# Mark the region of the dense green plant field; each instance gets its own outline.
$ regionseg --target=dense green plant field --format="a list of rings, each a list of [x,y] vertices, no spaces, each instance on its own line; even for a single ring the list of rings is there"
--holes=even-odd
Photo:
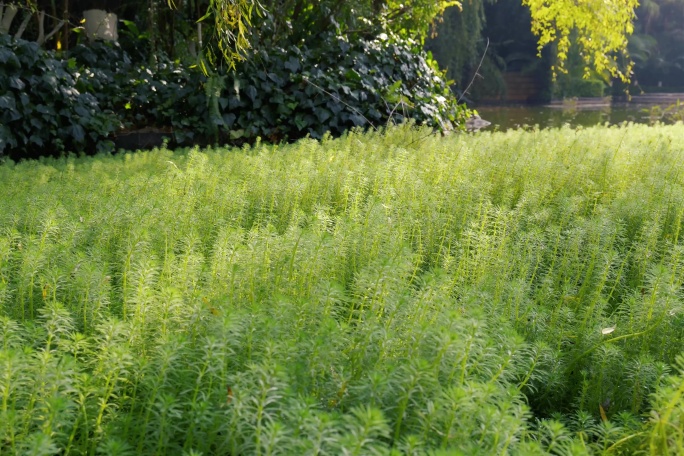
[[[0,454],[259,454],[365,455],[370,454],[681,454],[684,450],[684,244],[681,233],[684,210],[684,126],[633,127],[436,136],[404,127],[381,133],[232,150],[157,150],[124,155],[5,163],[0,171]]]

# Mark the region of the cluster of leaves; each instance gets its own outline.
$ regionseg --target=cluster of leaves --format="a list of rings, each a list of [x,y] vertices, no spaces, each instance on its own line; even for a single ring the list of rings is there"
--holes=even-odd
[[[5,110],[5,127],[9,131],[14,123],[23,126],[16,131],[26,133],[22,149],[10,135],[11,157],[27,157],[71,151],[96,150],[95,145],[120,125],[124,131],[152,128],[174,133],[175,144],[239,143],[255,141],[258,136],[276,142],[310,136],[321,139],[327,131],[336,136],[354,127],[379,128],[388,124],[410,121],[444,130],[463,126],[467,113],[465,106],[457,104],[436,64],[420,51],[415,42],[382,35],[377,39],[349,43],[344,37],[328,34],[324,42],[313,48],[298,46],[263,48],[239,64],[235,73],[205,75],[197,68],[190,68],[159,55],[152,64],[135,61],[116,44],[103,42],[77,46],[71,50],[69,61],[60,61],[27,42],[5,47],[3,54],[8,61],[17,62],[20,56],[51,70],[43,73],[26,65],[5,75],[6,94],[1,100],[10,108],[21,102],[27,111]],[[42,99],[29,103],[29,96],[21,93],[29,86],[33,95]],[[58,81],[71,84],[71,88],[59,86]],[[52,128],[42,128],[43,118]],[[39,81],[52,86],[47,88],[37,85]]]
[[[343,35],[351,41],[376,36],[381,33],[392,33],[402,37],[422,42],[427,35],[431,24],[449,7],[460,6],[461,2],[453,0],[363,0],[355,2],[341,2],[333,0],[321,0],[314,3],[307,0],[263,0],[258,3],[264,7],[264,12],[256,19],[252,43],[259,43],[265,38],[273,42],[304,43],[313,45],[327,34]]]
[[[552,93],[554,98],[559,99],[578,97],[602,97],[607,90],[606,78],[595,71],[586,69],[581,49],[577,42],[579,38],[577,33],[571,33],[571,39],[572,43],[567,52],[567,57],[565,63],[565,71],[557,75],[553,84],[553,89]],[[617,86],[623,86],[624,83],[616,79],[616,83],[613,90],[619,90]]]
[[[351,43],[344,37],[330,34],[315,49],[304,46],[277,47],[262,49],[241,65],[231,91],[219,99],[224,127],[229,130],[232,137],[262,137],[277,141],[285,138],[294,139],[308,135],[319,139],[328,131],[336,135],[355,127],[378,128],[389,123],[400,123],[410,120],[442,130],[449,130],[463,125],[468,113],[464,105],[458,105],[442,74],[428,57],[417,49],[414,42],[382,35],[376,39],[359,41]]]
[[[634,80],[643,90],[656,92],[667,91],[681,91],[684,79],[684,33],[680,25],[684,19],[684,9],[681,1],[655,0],[644,0],[639,3],[635,25],[635,33],[629,38],[629,53],[635,62]]]
[[[633,22],[638,1],[634,0],[607,0],[600,4],[578,3],[572,0],[559,0],[550,5],[544,0],[523,0],[523,4],[530,8],[533,33],[539,37],[538,48],[540,54],[543,47],[555,42],[557,55],[557,63],[552,69],[554,75],[566,72],[565,63],[573,45],[579,46],[587,77],[591,76],[592,71],[604,76],[618,78],[625,82],[629,80],[633,65],[627,54],[627,40],[633,31]]]
[[[106,157],[71,158],[0,165],[0,180],[16,184],[0,187],[0,447],[6,453],[47,454],[449,454],[680,454],[684,443],[684,366],[681,355],[684,332],[684,240],[684,176],[681,156],[682,126],[638,127],[570,129],[442,137],[408,127],[362,135],[353,132],[338,139],[232,150],[155,151]]]
[[[573,77],[564,73],[563,75],[559,75],[553,88],[553,93],[555,97],[562,99],[576,97],[602,97],[605,91],[606,85],[601,79],[586,79],[582,77]]]
[[[43,50],[35,43],[13,38],[9,34],[0,35],[0,124],[0,156],[4,155],[27,158],[71,152],[102,150],[109,145],[102,140],[119,126],[116,117],[110,112],[103,111],[94,96],[83,91],[80,77],[73,62],[56,59],[52,52]]]
[[[101,107],[116,112],[125,131],[147,128],[164,129],[173,129],[176,143],[187,144],[196,141],[205,142],[208,135],[209,125],[206,97],[202,88],[207,79],[199,70],[193,70],[180,63],[170,61],[163,53],[159,53],[152,63],[133,58],[116,43],[96,42],[89,45],[77,45],[71,52],[71,56],[82,70],[82,80],[96,97]]]
[[[409,120],[444,130],[462,126],[467,115],[465,107],[457,104],[436,64],[421,51],[415,42],[383,35],[379,38],[351,43],[344,37],[327,33],[315,47],[299,46],[262,46],[238,64],[235,73],[203,75],[200,71],[167,61],[157,64],[156,68],[130,65],[124,52],[102,44],[99,50],[83,47],[74,52],[80,62],[92,68],[90,78],[99,79],[97,86],[108,90],[101,95],[101,103],[112,103],[111,108],[118,112],[131,113],[122,119],[125,125],[173,127],[177,143],[182,144],[191,141],[209,142],[254,141],[258,136],[274,142],[297,139],[307,135],[321,139],[326,132],[338,135],[354,127],[378,128],[389,123],[399,123]],[[101,61],[116,62],[116,68],[96,68]]]

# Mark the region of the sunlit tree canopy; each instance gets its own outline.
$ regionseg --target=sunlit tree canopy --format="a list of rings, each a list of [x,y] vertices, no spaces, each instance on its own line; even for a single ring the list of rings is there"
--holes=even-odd
[[[554,74],[565,71],[564,65],[572,43],[571,35],[576,34],[576,42],[586,66],[587,76],[592,68],[600,73],[628,80],[632,66],[626,54],[628,36],[633,32],[634,11],[638,4],[638,0],[523,0],[523,4],[530,8],[532,19],[532,30],[539,38],[538,48],[540,52],[544,46],[555,42],[557,49],[557,65],[553,68]],[[619,65],[621,58],[626,64]]]

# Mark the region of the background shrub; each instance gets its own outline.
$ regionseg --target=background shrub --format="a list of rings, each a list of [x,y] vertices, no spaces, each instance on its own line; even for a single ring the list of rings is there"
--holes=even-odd
[[[386,36],[350,44],[344,37],[328,34],[315,49],[301,45],[277,46],[264,42],[233,72],[219,71],[205,76],[198,68],[171,61],[163,54],[156,55],[156,64],[136,63],[119,45],[106,43],[76,47],[72,55],[84,72],[84,80],[90,84],[101,105],[116,112],[125,128],[173,128],[176,144],[238,143],[249,142],[261,137],[273,142],[298,139],[308,135],[319,139],[328,131],[336,136],[354,127],[372,128],[410,120],[447,131],[462,123],[466,115],[465,107],[458,106],[440,72],[414,42]]]
[[[292,45],[286,48],[265,45],[239,67],[232,91],[228,91],[227,96],[218,100],[220,106],[224,107],[222,127],[228,130],[233,137],[249,137],[261,136],[274,140],[299,138],[308,135],[320,139],[327,130],[336,135],[354,127],[375,128],[391,122],[399,123],[411,119],[418,123],[448,131],[466,119],[466,106],[459,106],[440,72],[426,54],[418,49],[414,41],[385,36],[350,43],[346,38],[329,34],[317,48]]]
[[[580,97],[603,97],[606,86],[604,82],[599,79],[585,79],[580,76],[560,75],[554,89],[554,94],[556,98]]]
[[[84,82],[88,84],[90,90],[97,98],[100,105],[116,113],[124,130],[133,130],[145,128],[166,129],[171,128],[178,143],[207,142],[208,134],[211,130],[204,88],[207,78],[197,69],[191,69],[181,63],[172,61],[163,53],[158,54],[152,63],[142,60],[133,58],[116,43],[97,42],[90,45],[79,45],[74,48],[71,55],[83,70]]]
[[[106,138],[117,126],[116,116],[101,109],[96,98],[91,94],[82,92],[79,87],[79,74],[73,61],[56,59],[52,52],[43,50],[36,43],[1,35],[0,40],[0,117],[0,156],[6,155],[12,158],[32,158],[44,155],[57,155],[64,152],[102,151],[112,145]]]

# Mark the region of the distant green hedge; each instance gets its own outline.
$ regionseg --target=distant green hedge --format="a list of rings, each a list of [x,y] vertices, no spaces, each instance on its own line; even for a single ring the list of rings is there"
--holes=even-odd
[[[560,75],[554,89],[554,96],[558,98],[581,97],[600,97],[604,96],[606,85],[604,82],[598,79],[584,79],[581,77],[570,77],[572,76]]]
[[[297,138],[308,135],[319,139],[327,130],[336,136],[353,127],[376,128],[391,122],[400,123],[408,119],[440,129],[450,129],[462,124],[466,117],[465,105],[458,105],[443,76],[414,42],[382,35],[378,38],[351,43],[342,37],[329,35],[318,48],[292,46],[258,51],[238,68],[238,76],[234,81],[234,90],[219,99],[219,104],[228,104],[224,127],[233,133],[250,137],[261,136],[275,140]]]
[[[117,126],[117,117],[112,113],[103,112],[94,96],[85,92],[80,75],[73,61],[56,59],[53,52],[43,50],[36,43],[14,39],[7,35],[0,35],[0,156],[5,155],[15,158],[33,158],[43,155],[56,155],[65,152],[98,151],[108,146],[105,139]]]
[[[117,132],[147,128],[172,129],[175,145],[253,142],[259,137],[271,142],[288,141],[308,136],[321,139],[327,131],[336,136],[354,127],[377,129],[390,123],[401,123],[409,120],[443,130],[458,128],[468,115],[465,106],[458,105],[442,74],[415,42],[385,35],[352,43],[330,33],[314,48],[303,46],[266,46],[256,50],[232,73],[216,72],[206,75],[197,67],[171,61],[163,55],[155,56],[155,64],[136,62],[117,44],[98,43],[88,46],[80,45],[71,50],[66,61],[30,42],[3,37],[0,43],[0,107],[4,108],[0,118],[0,153],[15,159],[75,152],[92,153],[112,147],[111,140]]]

